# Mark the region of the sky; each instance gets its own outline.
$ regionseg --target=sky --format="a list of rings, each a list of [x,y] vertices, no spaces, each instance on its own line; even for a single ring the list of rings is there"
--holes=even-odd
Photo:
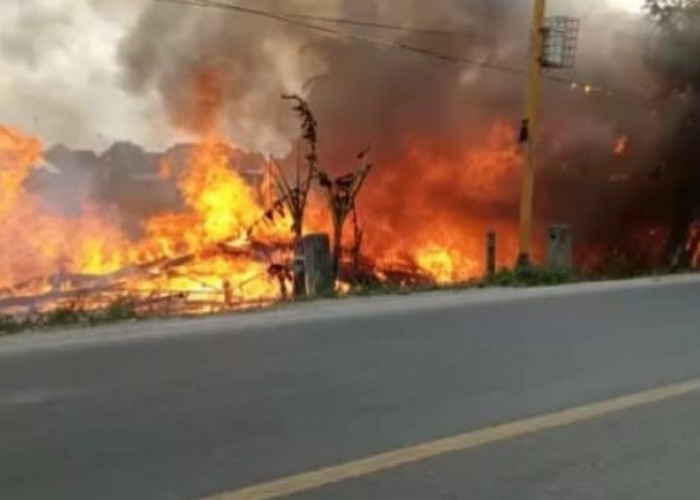
[[[135,21],[143,2],[127,0],[3,0],[3,28],[0,32],[0,123],[21,128],[42,137],[49,143],[64,142],[75,147],[103,148],[115,140],[128,139],[154,145],[170,141],[170,137],[149,124],[162,117],[155,101],[147,96],[134,96],[122,89],[117,53],[120,42]],[[120,2],[124,9],[114,8]]]
[[[0,123],[20,128],[43,138],[48,145],[60,142],[73,146],[102,150],[116,140],[133,140],[153,149],[160,149],[181,138],[181,134],[170,127],[158,98],[150,93],[136,94],[125,91],[124,76],[117,57],[121,40],[130,32],[143,8],[151,0],[3,0],[3,28],[0,32]],[[638,13],[641,0],[585,0],[586,8],[604,4],[622,10]],[[557,0],[550,2],[553,11],[557,8]]]
[[[632,12],[639,12],[641,9],[644,0],[610,0],[610,4],[618,7],[623,10],[626,10]]]

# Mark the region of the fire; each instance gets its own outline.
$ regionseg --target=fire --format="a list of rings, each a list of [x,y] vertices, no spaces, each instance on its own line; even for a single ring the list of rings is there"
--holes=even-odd
[[[15,283],[38,276],[46,276],[55,272],[90,274],[100,274],[117,270],[124,262],[121,232],[115,226],[107,222],[106,215],[86,206],[78,220],[54,215],[45,209],[40,200],[25,190],[24,183],[41,160],[43,148],[39,140],[7,127],[0,127],[0,187],[2,194],[0,201],[0,287],[8,287]]]
[[[105,222],[100,213],[95,209],[87,206],[83,208],[83,216],[76,222],[63,222],[66,226],[74,227],[79,236],[76,240],[73,249],[68,256],[70,269],[83,274],[101,275],[116,272],[128,263],[127,248],[128,243],[118,228]],[[70,231],[70,227],[65,228]]]
[[[197,147],[193,155],[191,166],[180,180],[179,187],[188,206],[192,208],[198,217],[194,228],[201,229],[202,233],[198,239],[200,243],[209,244],[231,238],[238,238],[245,234],[246,229],[262,216],[263,210],[257,201],[254,193],[237,172],[231,169],[225,154],[212,139]]]
[[[164,214],[147,221],[147,238],[137,246],[142,256],[174,258],[181,254],[191,261],[178,266],[177,272],[173,272],[133,285],[140,290],[170,290],[180,292],[206,294],[218,301],[231,301],[225,295],[232,294],[241,300],[277,300],[281,294],[278,281],[267,273],[268,264],[253,257],[249,251],[253,237],[260,242],[290,241],[290,221],[285,217],[255,226],[264,216],[265,210],[260,196],[230,163],[228,155],[230,148],[214,135],[203,140],[191,154],[186,169],[176,183],[188,208],[186,212]]]
[[[455,281],[455,260],[448,250],[438,247],[434,247],[423,250],[419,250],[416,254],[416,262],[421,269],[428,274],[439,284],[447,284]]]
[[[108,208],[86,205],[77,218],[55,214],[23,186],[42,158],[42,143],[10,128],[0,128],[0,181],[4,195],[0,202],[0,286],[6,288],[1,297],[45,297],[39,308],[57,305],[63,292],[100,290],[86,300],[85,307],[104,307],[116,299],[135,298],[144,304],[179,304],[177,311],[199,313],[279,300],[290,291],[288,274],[272,271],[290,266],[293,237],[291,216],[281,213],[269,214],[271,181],[268,175],[261,186],[252,186],[231,161],[232,148],[212,124],[214,104],[206,100],[207,118],[195,120],[206,125],[198,143],[190,152],[185,167],[178,171],[169,157],[160,166],[161,175],[177,185],[184,207],[145,219],[141,238],[128,237]],[[522,158],[513,140],[514,130],[508,125],[498,124],[478,141],[446,156],[419,139],[408,146],[406,155],[399,163],[380,165],[359,202],[364,214],[362,254],[379,280],[388,280],[398,269],[441,285],[468,280],[483,274],[486,230],[497,228],[501,235],[502,261],[515,258],[509,209],[517,199],[518,172]],[[306,232],[329,231],[329,215],[322,195],[311,193],[305,224]],[[346,227],[345,248],[349,250],[354,233]],[[499,216],[486,216],[483,207],[491,207]],[[349,284],[341,281],[337,289],[347,294]]]
[[[179,253],[200,251],[208,246],[230,240],[236,240],[247,244],[247,230],[263,216],[264,210],[254,190],[229,163],[228,154],[229,150],[222,141],[207,138],[197,146],[190,156],[186,170],[177,181],[178,188],[189,210],[184,213],[170,213],[160,215],[146,222],[148,238],[141,244],[150,254],[171,256]],[[160,170],[170,174],[169,166]],[[165,160],[166,166],[170,162]]]
[[[90,277],[110,277],[109,287],[113,298],[133,295],[159,297],[187,294],[204,304],[277,300],[281,295],[280,280],[268,274],[269,259],[285,258],[285,254],[256,257],[250,249],[254,242],[288,241],[290,237],[289,220],[282,217],[271,223],[255,225],[263,217],[264,208],[256,192],[230,164],[223,142],[214,138],[204,140],[192,151],[186,169],[178,180],[178,186],[187,207],[184,211],[159,215],[144,222],[144,238],[135,242],[125,236],[116,222],[95,207],[85,206],[79,217],[71,218],[52,213],[24,188],[25,182],[42,157],[42,143],[15,130],[4,127],[0,129],[0,180],[4,194],[0,206],[0,285],[9,289],[11,294],[32,295],[74,289],[79,281],[94,284]],[[170,167],[161,169],[170,175]]]
[[[0,217],[4,217],[11,208],[15,206],[22,193],[22,187],[32,170],[40,160],[42,156],[42,147],[40,142],[8,127],[0,126],[0,181],[0,188],[2,192],[0,199]]]
[[[623,135],[618,137],[615,142],[613,148],[613,154],[616,156],[622,156],[627,151],[628,145],[629,140],[627,135]]]
[[[186,284],[187,278],[178,277],[175,288],[187,290],[199,288],[203,282],[207,288],[223,292],[224,284],[232,282],[234,294],[247,299],[278,299],[280,294],[279,285],[276,280],[266,274],[267,264],[251,257],[246,252],[253,243],[252,238],[257,242],[271,244],[291,241],[291,219],[287,216],[280,216],[271,221],[265,219],[265,206],[259,193],[245,181],[238,171],[230,163],[228,157],[229,148],[220,139],[208,138],[198,145],[190,156],[187,168],[178,181],[178,186],[188,207],[188,212],[165,214],[147,222],[149,238],[141,245],[147,248],[156,243],[155,255],[166,255],[172,257],[180,253],[194,253],[201,257],[213,251],[215,256],[196,260],[194,264],[183,269],[189,276],[200,276]],[[222,244],[230,254],[222,257],[222,250]]]
[[[512,127],[504,123],[497,123],[478,143],[470,144],[453,158],[447,158],[434,152],[425,144],[415,143],[403,163],[380,166],[368,186],[361,203],[364,212],[372,215],[367,218],[365,252],[374,258],[378,268],[414,268],[441,284],[467,280],[482,276],[485,265],[485,245],[487,232],[494,227],[498,229],[501,239],[499,252],[502,262],[515,261],[517,250],[512,223],[514,218],[508,211],[517,205],[521,155],[513,140],[515,133]],[[490,214],[501,212],[501,219]]]

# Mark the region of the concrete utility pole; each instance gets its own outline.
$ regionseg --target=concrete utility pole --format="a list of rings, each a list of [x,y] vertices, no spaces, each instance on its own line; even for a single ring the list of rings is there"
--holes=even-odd
[[[522,185],[520,215],[520,252],[517,265],[521,267],[527,267],[532,265],[533,213],[534,185],[534,174],[538,141],[542,87],[542,80],[544,65],[545,22],[546,0],[534,0],[534,5],[531,40],[526,111],[527,115],[524,125],[525,139],[527,141],[524,167],[522,175]]]

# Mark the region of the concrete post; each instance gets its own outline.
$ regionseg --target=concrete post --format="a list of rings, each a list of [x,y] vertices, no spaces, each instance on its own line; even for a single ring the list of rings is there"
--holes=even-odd
[[[333,263],[330,250],[330,240],[327,234],[316,234],[303,237],[303,246],[305,258],[306,284],[307,295],[311,297],[324,296],[331,296],[334,292],[335,285],[333,277]]]
[[[553,225],[549,227],[548,236],[548,244],[547,263],[548,267],[558,269],[565,269],[569,270],[573,268],[573,231],[571,226],[566,225]]]
[[[293,268],[293,294],[295,299],[304,298],[306,289],[305,282],[305,259],[303,239],[297,239],[294,245]]]
[[[227,279],[225,279],[223,285],[224,297],[226,306],[231,306],[233,303],[233,291],[231,281]]]
[[[486,257],[486,278],[489,279],[495,275],[496,271],[497,249],[497,235],[495,231],[489,231],[487,234]]]

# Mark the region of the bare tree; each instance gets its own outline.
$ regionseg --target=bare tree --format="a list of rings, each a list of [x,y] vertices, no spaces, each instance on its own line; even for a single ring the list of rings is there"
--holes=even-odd
[[[293,293],[296,298],[305,295],[305,275],[302,245],[304,217],[308,201],[308,195],[317,172],[318,157],[317,152],[317,123],[307,103],[297,95],[283,95],[282,98],[293,101],[293,109],[301,119],[301,137],[306,148],[304,156],[305,162],[303,169],[298,160],[295,168],[294,179],[290,181],[279,164],[275,163],[273,175],[278,190],[281,196],[266,215],[271,218],[276,211],[287,209],[293,220],[292,228],[294,236]]]
[[[320,185],[325,191],[333,224],[333,275],[337,279],[342,251],[342,237],[344,225],[349,214],[355,210],[356,198],[372,167],[367,161],[369,147],[356,156],[362,164],[356,171],[333,180],[319,167],[318,148],[318,124],[308,103],[298,95],[284,95],[283,98],[294,102],[293,108],[301,120],[301,137],[306,146],[304,171],[301,173],[298,161],[294,183],[289,182],[279,165],[276,165],[275,177],[281,197],[273,208],[278,208],[282,203],[292,215],[295,238],[295,244],[299,245],[303,236],[303,223],[310,189],[317,178]],[[299,259],[294,269],[295,296],[299,296],[304,286],[303,260]],[[359,252],[362,234],[357,223],[355,227],[356,251]],[[297,255],[302,252],[298,248]],[[359,253],[356,259],[359,262]]]
[[[367,160],[369,147],[359,154],[357,158],[361,163],[355,172],[339,177],[333,180],[324,172],[319,172],[319,183],[324,190],[326,194],[329,209],[331,213],[333,225],[333,272],[336,279],[339,273],[340,262],[342,254],[342,239],[344,226],[348,215],[356,209],[356,198],[373,166]]]

